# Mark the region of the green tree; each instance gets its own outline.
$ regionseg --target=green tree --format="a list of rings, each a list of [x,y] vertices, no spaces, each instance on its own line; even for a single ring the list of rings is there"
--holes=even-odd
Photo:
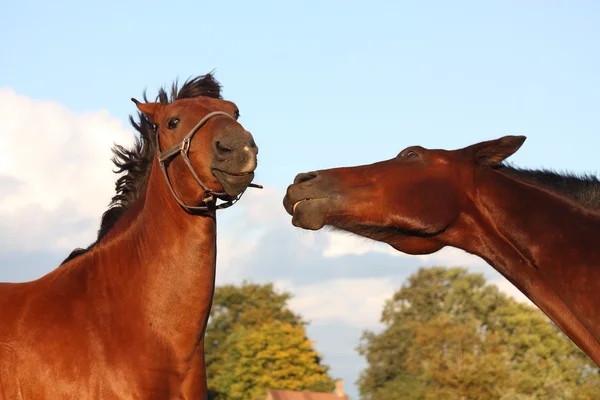
[[[244,354],[242,348],[255,345],[258,338],[251,335],[257,332],[268,333],[280,339],[274,346],[291,351],[290,346],[296,346],[298,338],[293,335],[284,335],[281,330],[292,329],[293,333],[304,332],[305,323],[300,316],[290,310],[287,303],[291,296],[289,293],[277,293],[272,284],[258,284],[243,282],[240,286],[228,285],[220,286],[216,288],[205,338],[205,348],[209,394],[209,399],[231,399],[229,390],[237,390],[230,379],[234,376],[231,368],[233,360]],[[262,382],[255,374],[279,374],[277,370],[254,366],[245,372],[238,364],[237,373],[246,373],[254,378],[251,382],[259,386],[259,390],[263,390]],[[322,369],[327,373],[327,367],[321,366],[319,357],[313,358],[307,357],[298,359],[307,362],[303,367],[308,371]],[[306,377],[296,383],[283,387],[275,386],[284,389],[293,389],[297,384],[310,386]],[[323,391],[330,391],[334,387],[325,385]],[[304,346],[310,343],[304,334]],[[284,338],[290,338],[287,349]],[[276,366],[283,365],[279,362],[271,365]],[[250,362],[244,366],[251,367]],[[265,346],[270,344],[265,342]]]
[[[287,323],[275,322],[265,324],[257,329],[240,328],[227,339],[227,347],[223,356],[224,366],[224,372],[215,380],[215,386],[219,393],[225,394],[222,398],[234,400],[245,400],[264,399],[268,388],[307,391],[333,391],[334,381],[327,375],[328,367],[320,365],[320,357],[313,348],[313,343],[307,337],[302,325],[293,326]]]
[[[424,383],[419,394],[421,398],[432,399],[443,398],[448,400],[471,399],[497,399],[502,396],[504,388],[510,384],[510,355],[503,347],[501,338],[497,334],[489,332],[481,334],[478,322],[473,319],[457,323],[450,315],[443,313],[426,322],[412,326],[416,333],[413,345],[409,350],[407,360],[407,368]]]
[[[517,302],[500,292],[495,285],[487,285],[482,275],[469,273],[463,268],[438,268],[420,269],[386,304],[382,313],[382,321],[385,327],[381,333],[365,332],[358,350],[367,359],[368,367],[362,374],[358,382],[362,398],[384,400],[401,398],[412,399],[501,399],[505,400],[556,399],[587,399],[598,398],[600,391],[598,368],[536,308]]]

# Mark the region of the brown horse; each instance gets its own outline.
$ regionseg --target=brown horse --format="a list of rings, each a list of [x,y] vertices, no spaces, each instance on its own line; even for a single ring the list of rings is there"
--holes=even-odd
[[[206,398],[206,381],[204,367],[203,338],[214,290],[216,252],[216,209],[232,205],[252,182],[256,163],[257,148],[251,135],[236,121],[239,114],[236,104],[221,99],[219,83],[209,74],[188,81],[178,90],[174,83],[170,100],[166,91],[160,90],[157,102],[136,103],[139,110],[139,123],[129,118],[141,135],[132,150],[116,146],[114,160],[119,172],[126,172],[117,182],[117,192],[108,211],[104,214],[97,241],[85,250],[77,249],[56,270],[30,283],[0,283],[0,399],[77,399]]]
[[[456,151],[430,150],[420,147],[409,147],[393,159],[364,166],[341,168],[299,174],[287,191],[283,204],[295,226],[315,230],[327,225],[389,244],[398,250],[410,254],[430,254],[446,246],[453,246],[482,257],[517,287],[559,326],[596,364],[600,366],[600,287],[595,287],[600,280],[600,184],[596,178],[560,175],[547,171],[533,171],[519,170],[500,163],[520,148],[526,137],[507,136],[500,139],[479,143]]]

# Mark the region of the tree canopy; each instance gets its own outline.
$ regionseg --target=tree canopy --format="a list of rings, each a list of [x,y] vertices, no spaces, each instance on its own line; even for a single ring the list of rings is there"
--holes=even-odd
[[[435,268],[418,270],[386,304],[382,313],[383,330],[379,333],[368,331],[364,333],[358,351],[367,358],[368,366],[363,372],[358,382],[361,397],[366,400],[417,399],[491,399],[514,400],[547,399],[596,399],[600,392],[600,381],[597,367],[538,309],[526,304],[520,303],[500,292],[496,286],[487,284],[482,275],[469,273],[463,268]]]
[[[327,374],[328,368],[320,364],[320,357],[312,347],[313,343],[306,336],[303,326],[277,322],[262,324],[258,329],[241,328],[228,338],[224,359],[224,371],[215,381],[215,387],[221,393],[226,393],[225,398],[234,400],[251,399],[264,399],[268,388],[307,391],[318,391],[330,392],[333,388],[334,382]]]
[[[216,288],[208,326],[205,338],[205,348],[209,389],[209,398],[223,400],[264,398],[268,389],[307,390],[328,392],[334,389],[334,381],[328,374],[329,367],[321,364],[320,357],[313,347],[313,342],[308,339],[305,330],[305,322],[288,308],[287,303],[291,296],[289,293],[277,293],[272,284],[256,284],[245,282],[238,286],[230,285],[220,286]]]

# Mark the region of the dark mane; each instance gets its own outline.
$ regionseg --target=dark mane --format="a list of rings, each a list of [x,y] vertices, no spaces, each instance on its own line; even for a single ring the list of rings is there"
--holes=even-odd
[[[549,170],[544,169],[540,170],[531,170],[518,168],[511,165],[502,163],[495,167],[495,169],[513,178],[526,183],[531,184],[552,192],[591,212],[600,213],[600,181],[595,175],[584,174],[579,176],[574,174],[566,173],[559,173]]]
[[[113,227],[116,222],[136,199],[140,196],[146,185],[155,152],[155,136],[152,125],[144,114],[137,112],[137,122],[133,116],[129,115],[129,121],[139,134],[135,139],[133,147],[129,149],[117,144],[113,148],[114,155],[111,161],[116,165],[115,173],[123,175],[118,178],[115,185],[116,193],[112,198],[107,209],[102,215],[100,227],[96,241],[85,249],[79,248],[75,249],[63,262],[64,263],[86,252],[91,248]],[[221,86],[211,73],[186,80],[179,90],[177,79],[172,85],[169,92],[163,88],[159,89],[156,101],[165,104],[171,103],[179,99],[203,96],[221,99]],[[144,101],[149,102],[144,91],[143,96]]]

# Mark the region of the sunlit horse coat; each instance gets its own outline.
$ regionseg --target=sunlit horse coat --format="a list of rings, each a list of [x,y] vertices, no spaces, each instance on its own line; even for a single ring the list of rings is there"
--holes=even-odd
[[[97,241],[86,250],[78,249],[54,271],[31,283],[0,283],[0,399],[81,399],[206,398],[203,337],[214,290],[216,246],[216,197],[234,201],[251,182],[256,164],[257,149],[252,137],[236,120],[239,114],[236,105],[220,98],[220,86],[210,74],[188,81],[178,92],[175,84],[170,98],[161,90],[158,103],[136,103],[141,111],[139,122],[132,121],[141,136],[132,150],[116,147],[116,166],[124,174],[117,182],[117,193],[103,218]],[[178,145],[188,136],[192,136],[186,154],[166,150]],[[165,175],[158,164],[157,138],[164,153]],[[192,169],[184,162],[187,155]],[[174,195],[183,202],[180,206]]]
[[[499,163],[519,149],[526,137],[509,136],[497,140],[479,143],[456,151],[430,150],[417,146],[406,148],[394,159],[364,166],[317,171],[298,175],[288,190],[283,203],[294,225],[308,229],[317,229],[329,225],[387,243],[400,251],[411,254],[428,254],[447,246],[457,247],[482,257],[517,287],[559,326],[596,364],[600,366],[600,185],[595,177],[575,177],[543,171],[518,170]]]

